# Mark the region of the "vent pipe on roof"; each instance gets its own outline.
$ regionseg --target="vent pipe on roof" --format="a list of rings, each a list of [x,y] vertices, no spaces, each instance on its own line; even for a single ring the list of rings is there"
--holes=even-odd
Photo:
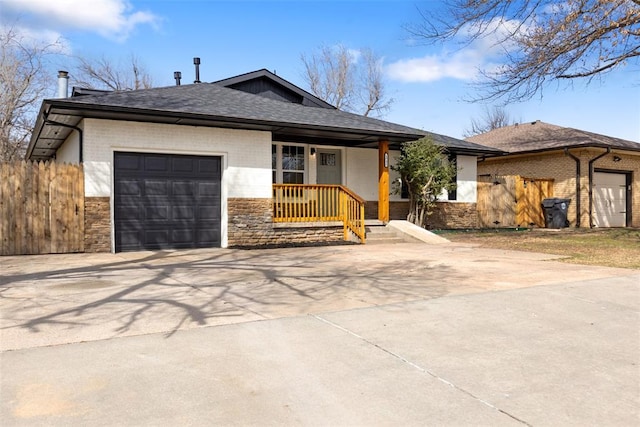
[[[58,87],[57,98],[67,98],[68,96],[68,82],[69,78],[68,73],[67,71],[61,71],[63,70],[59,71],[58,72]]]
[[[180,79],[181,81],[181,73],[180,71],[176,71],[175,73],[174,71],[174,78],[176,82],[176,86],[180,86],[181,84]]]
[[[201,62],[199,57],[194,57],[193,62],[194,60],[195,70],[195,79],[194,83],[201,83],[199,75],[199,66]]]

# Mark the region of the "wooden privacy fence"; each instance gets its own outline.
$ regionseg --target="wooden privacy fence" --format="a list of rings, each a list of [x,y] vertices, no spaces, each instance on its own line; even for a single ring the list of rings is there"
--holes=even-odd
[[[545,227],[544,214],[541,204],[543,199],[553,197],[553,179],[539,178],[530,178],[519,176],[479,176],[478,181],[478,196],[477,207],[480,227],[484,228],[495,227]]]
[[[58,164],[54,162],[40,162],[20,161],[22,162],[0,163],[0,255],[13,255],[84,252],[84,177],[82,164]]]

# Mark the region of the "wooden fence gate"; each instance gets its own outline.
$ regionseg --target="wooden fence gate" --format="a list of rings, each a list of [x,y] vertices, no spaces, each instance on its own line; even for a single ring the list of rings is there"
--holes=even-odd
[[[530,178],[518,176],[479,176],[478,181],[478,198],[477,207],[480,226],[484,228],[497,227],[520,227],[524,228],[535,227],[545,227],[544,216],[541,204],[543,199],[553,197],[553,179]]]
[[[13,255],[84,252],[84,177],[82,164],[58,164],[54,162],[22,162],[0,163],[0,255]]]

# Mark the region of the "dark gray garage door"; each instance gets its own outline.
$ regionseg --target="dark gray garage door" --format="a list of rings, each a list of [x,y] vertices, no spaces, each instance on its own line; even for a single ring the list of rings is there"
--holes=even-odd
[[[170,249],[216,247],[220,247],[221,201],[221,157],[215,157],[115,152],[114,157],[115,188],[114,193],[115,245],[116,251],[125,251],[151,249]]]

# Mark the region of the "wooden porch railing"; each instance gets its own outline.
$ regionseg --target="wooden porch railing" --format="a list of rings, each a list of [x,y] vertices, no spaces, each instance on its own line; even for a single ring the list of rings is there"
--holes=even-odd
[[[364,200],[347,188],[340,185],[310,185],[288,184],[273,184],[274,205],[273,222],[310,222],[339,221],[343,222],[344,234],[344,239],[349,241],[349,231],[358,237],[361,243],[365,243]]]

